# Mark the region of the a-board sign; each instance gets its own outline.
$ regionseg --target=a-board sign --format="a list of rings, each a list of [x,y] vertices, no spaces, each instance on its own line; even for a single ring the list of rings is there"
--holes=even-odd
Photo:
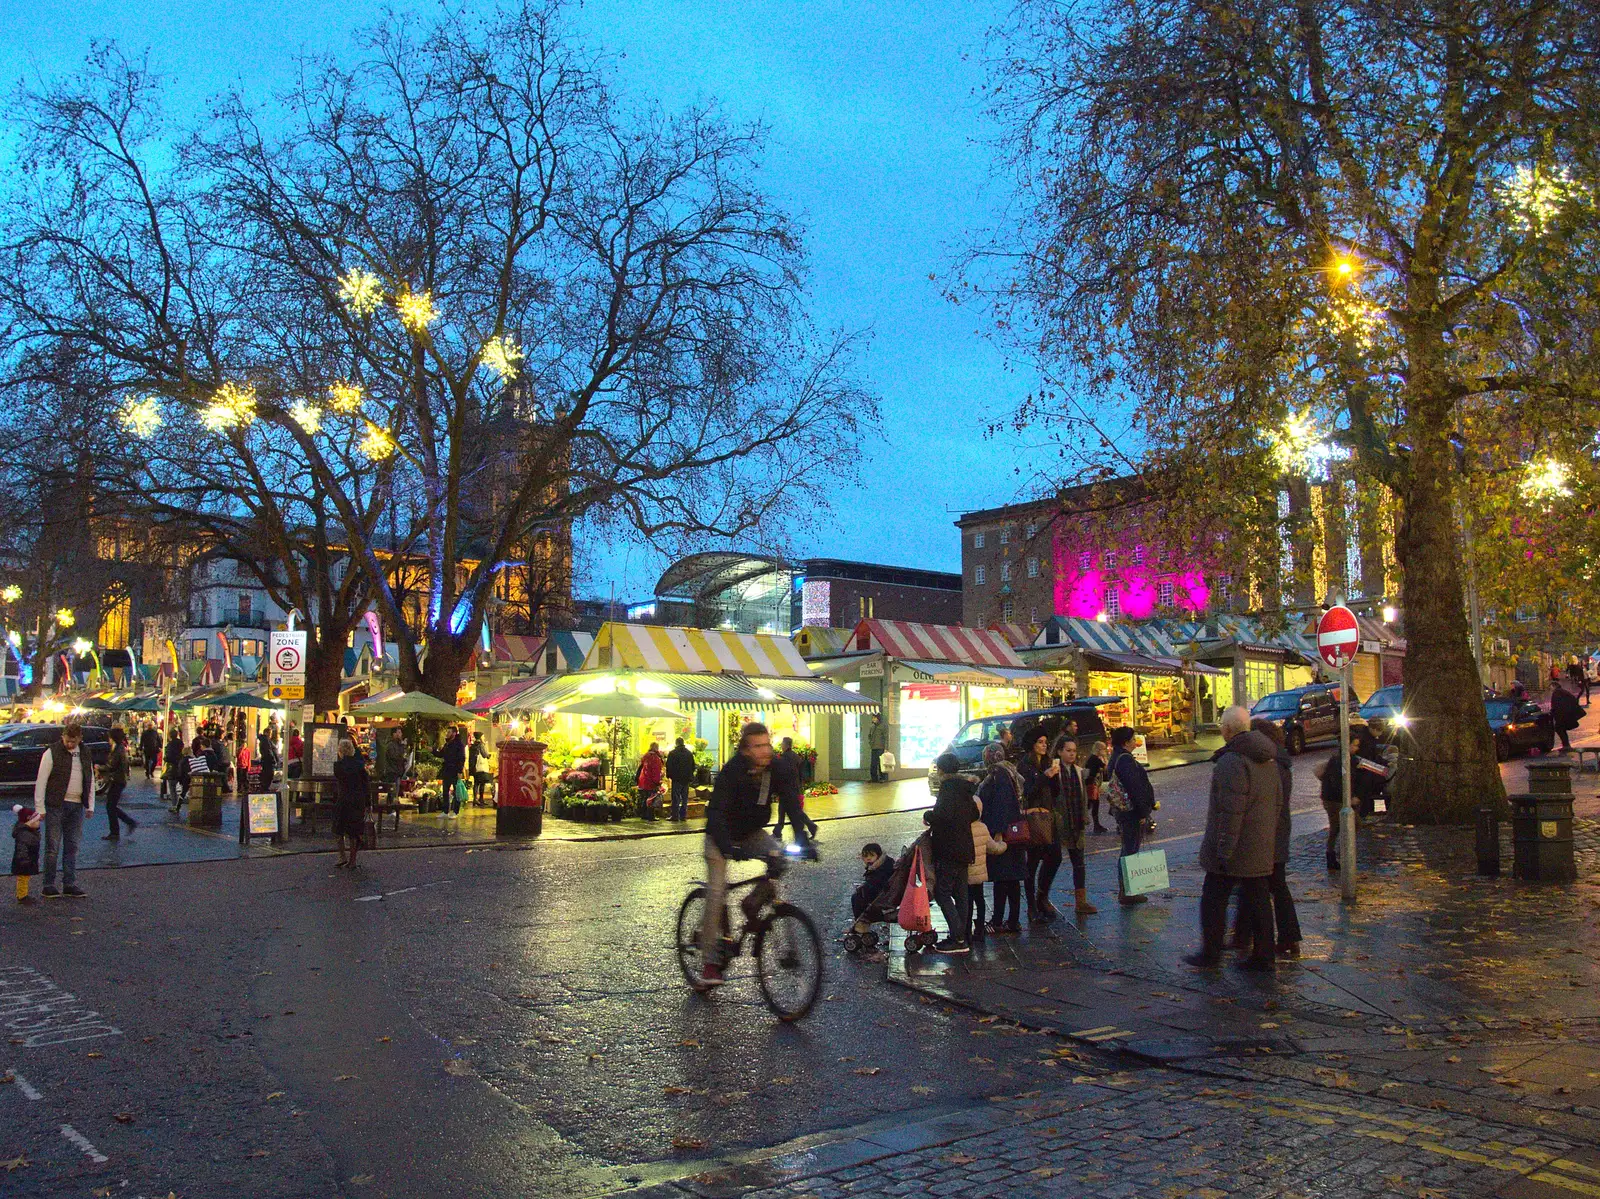
[[[305,751],[309,760],[309,766],[304,772],[304,777],[317,780],[332,780],[334,776],[334,766],[337,760],[338,744],[342,730],[340,726],[332,724],[315,724],[310,726],[305,738]]]
[[[263,835],[275,835],[279,832],[278,817],[278,796],[274,793],[250,793],[248,797],[248,810],[249,816],[248,831],[250,836]]]

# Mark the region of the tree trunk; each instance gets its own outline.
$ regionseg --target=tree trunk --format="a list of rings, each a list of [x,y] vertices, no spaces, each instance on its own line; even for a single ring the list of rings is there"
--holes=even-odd
[[[446,703],[455,704],[464,670],[471,665],[476,643],[447,635],[435,629],[429,637],[427,656],[421,672],[421,690]]]
[[[309,630],[306,669],[306,702],[313,704],[318,714],[337,710],[343,672],[345,646],[341,643],[326,646],[321,636],[323,629]]]
[[[1404,822],[1432,824],[1472,823],[1477,808],[1487,802],[1503,807],[1504,790],[1486,718],[1481,682],[1471,649],[1451,488],[1452,452],[1448,439],[1449,401],[1414,394],[1409,397],[1413,451],[1399,487],[1402,509],[1395,549],[1403,572],[1403,600],[1408,648],[1404,663],[1404,703],[1410,722],[1412,752],[1391,786],[1392,814]],[[1427,383],[1413,378],[1413,389],[1421,392]]]

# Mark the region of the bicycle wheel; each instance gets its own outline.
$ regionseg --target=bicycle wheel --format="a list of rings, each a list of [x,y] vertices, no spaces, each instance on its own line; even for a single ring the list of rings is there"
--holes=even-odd
[[[822,950],[819,936],[811,920],[804,911],[788,903],[778,903],[756,933],[754,949],[759,986],[767,1006],[784,1022],[794,1022],[808,1013],[820,991],[822,975]]]
[[[691,890],[680,907],[677,921],[676,936],[677,957],[681,972],[690,986],[699,989],[701,985],[702,954],[700,949],[699,938],[705,908],[706,890],[702,885]]]

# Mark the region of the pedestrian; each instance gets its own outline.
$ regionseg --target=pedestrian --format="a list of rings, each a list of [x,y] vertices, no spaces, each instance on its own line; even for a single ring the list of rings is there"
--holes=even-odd
[[[12,809],[16,818],[12,834],[15,842],[11,870],[15,880],[15,891],[17,903],[32,904],[38,901],[30,895],[31,878],[38,873],[41,843],[41,817],[38,809],[15,803]]]
[[[665,762],[656,742],[652,741],[639,763],[634,782],[639,795],[643,816],[654,819],[654,802],[659,794],[665,773]]]
[[[930,830],[933,861],[932,899],[938,905],[946,923],[947,935],[934,946],[935,952],[950,954],[970,953],[967,872],[975,857],[971,827],[979,812],[974,784],[960,773],[961,763],[954,754],[943,754],[934,763],[942,776],[934,806],[923,818]]]
[[[441,817],[454,818],[459,814],[461,800],[457,784],[461,779],[466,762],[466,754],[462,743],[460,729],[451,725],[440,752],[441,804]]]
[[[121,825],[125,823],[130,833],[137,828],[137,821],[120,809],[120,801],[129,779],[129,768],[126,731],[119,727],[114,727],[108,731],[111,745],[102,777],[104,788],[104,799],[108,820],[109,830],[103,839],[114,841],[120,840]]]
[[[697,770],[693,752],[686,747],[684,738],[678,737],[672,750],[666,756],[664,770],[670,785],[671,803],[670,819],[675,822],[686,821],[690,786]]]
[[[1009,848],[1005,842],[992,834],[982,819],[982,803],[974,794],[975,816],[971,828],[974,851],[974,859],[967,872],[969,941],[984,939],[986,915],[984,885],[988,880],[988,859],[1006,852]]]
[[[1570,732],[1578,727],[1585,712],[1575,695],[1564,686],[1557,682],[1553,684],[1550,702],[1550,711],[1554,727],[1561,740],[1562,746],[1561,752],[1565,754],[1571,751]]]
[[[304,744],[300,729],[296,725],[290,731],[286,746],[286,754],[285,777],[289,780],[297,780],[302,777]]]
[[[1034,839],[1026,848],[1025,896],[1029,923],[1043,923],[1055,919],[1059,913],[1048,901],[1048,891],[1061,862],[1061,850],[1055,830],[1056,787],[1060,773],[1060,763],[1050,754],[1050,740],[1045,730],[1036,726],[1027,736],[1027,750],[1020,768],[1026,787],[1023,813]]]
[[[1089,812],[1092,819],[1094,835],[1103,835],[1108,831],[1100,822],[1100,793],[1101,785],[1106,769],[1106,760],[1109,750],[1104,741],[1094,741],[1084,765],[1084,778]]]
[[[1208,970],[1221,964],[1229,898],[1235,887],[1243,888],[1244,924],[1251,931],[1252,954],[1236,963],[1243,970],[1270,971],[1275,963],[1270,888],[1282,790],[1275,743],[1252,729],[1250,713],[1239,705],[1224,711],[1220,728],[1226,743],[1214,756],[1206,826],[1199,852],[1199,864],[1205,872],[1200,903],[1201,949],[1183,959],[1192,966]]]
[[[1274,745],[1280,783],[1280,801],[1274,846],[1273,869],[1269,884],[1276,936],[1275,950],[1280,956],[1299,957],[1302,936],[1294,901],[1288,887],[1286,873],[1292,829],[1291,799],[1292,795],[1292,757],[1287,751],[1284,733],[1279,725],[1261,718],[1253,718],[1250,729],[1267,737]],[[1235,926],[1235,947],[1246,956],[1250,956],[1253,929],[1245,918],[1247,909],[1241,899]]]
[[[473,782],[473,802],[479,804],[483,803],[485,791],[489,788],[492,781],[491,760],[491,751],[483,732],[473,733],[468,755],[468,770]]]
[[[84,744],[81,723],[70,719],[63,725],[59,738],[42,754],[35,782],[34,809],[45,811],[44,897],[83,897],[87,893],[76,884],[76,860],[85,817],[94,811],[95,769],[91,753]],[[58,852],[60,857],[62,885],[58,890],[56,883]]]
[[[364,763],[357,753],[353,740],[341,739],[338,744],[334,773],[336,796],[333,826],[339,847],[339,858],[335,868],[354,868],[365,830],[366,816],[370,801],[369,779]]]
[[[853,891],[851,901],[852,914],[858,920],[888,884],[896,869],[896,860],[887,855],[880,843],[870,842],[861,847],[860,856],[863,870],[862,881]]]
[[[254,769],[254,757],[248,739],[241,739],[235,758],[235,767],[239,794],[242,796],[248,794],[252,786],[251,776]]]
[[[754,918],[776,891],[769,880],[780,878],[786,864],[780,843],[765,830],[771,819],[771,805],[773,748],[768,728],[757,721],[743,727],[736,752],[718,772],[708,806],[704,853],[706,863],[705,900],[700,939],[701,958],[700,989],[722,985],[724,957],[722,942],[727,918],[727,862],[731,859],[764,859],[768,877],[752,888],[740,905],[747,918]]]
[[[1010,725],[1005,725],[1000,728],[999,741],[1007,761],[1017,762],[1021,754],[1012,729]]]
[[[190,776],[188,759],[178,730],[175,726],[170,732],[163,752],[164,760],[163,788],[165,798],[170,801],[172,812],[177,813],[187,798]]]
[[[1050,887],[1065,853],[1072,866],[1075,901],[1075,914],[1080,916],[1097,914],[1098,908],[1089,902],[1087,894],[1086,865],[1086,838],[1088,823],[1087,786],[1083,769],[1077,763],[1078,744],[1074,733],[1068,730],[1058,736],[1051,750],[1058,769],[1050,784],[1055,842],[1037,881],[1039,908],[1050,920],[1059,914],[1048,899]]]
[[[1016,766],[1007,759],[1004,745],[997,741],[986,747],[983,758],[988,773],[978,788],[977,797],[982,803],[981,816],[991,834],[1002,839],[1005,829],[1022,818],[1022,802],[1026,792],[1026,785]],[[992,884],[993,900],[988,932],[998,935],[1020,933],[1021,885],[1027,874],[1025,852],[1008,852],[989,864],[988,874]]]
[[[147,781],[153,780],[161,758],[162,739],[153,722],[146,722],[141,731],[139,745],[143,766]]]
[[[275,725],[269,725],[258,733],[256,740],[255,763],[260,779],[259,786],[262,791],[273,791],[276,787],[279,758]]]
[[[1121,840],[1118,876],[1119,903],[1126,907],[1147,902],[1147,895],[1127,895],[1120,867],[1120,858],[1140,852],[1145,822],[1155,808],[1154,791],[1147,770],[1133,755],[1132,748],[1136,734],[1131,727],[1121,726],[1111,733],[1111,756],[1108,761],[1106,786],[1107,810],[1116,820]]]
[[[875,714],[868,732],[868,739],[870,763],[870,781],[877,783],[886,781],[886,776],[883,769],[882,758],[887,746],[887,727],[884,723],[881,715]]]
[[[804,811],[801,761],[793,746],[792,738],[784,737],[776,762],[781,767],[787,780],[793,780],[780,791],[779,817],[773,833],[781,840],[786,821],[793,825],[799,843],[803,846],[816,838],[819,827]]]
[[[409,755],[402,728],[395,725],[388,740],[379,741],[377,757],[377,765],[379,778],[391,802],[397,800],[400,782],[404,778]]]

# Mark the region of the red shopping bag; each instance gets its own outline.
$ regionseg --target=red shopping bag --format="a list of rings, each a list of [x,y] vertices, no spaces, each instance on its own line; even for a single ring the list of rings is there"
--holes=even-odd
[[[898,913],[898,923],[906,932],[923,933],[932,931],[931,910],[922,849],[919,845],[913,851],[913,861],[909,871],[903,896]]]

